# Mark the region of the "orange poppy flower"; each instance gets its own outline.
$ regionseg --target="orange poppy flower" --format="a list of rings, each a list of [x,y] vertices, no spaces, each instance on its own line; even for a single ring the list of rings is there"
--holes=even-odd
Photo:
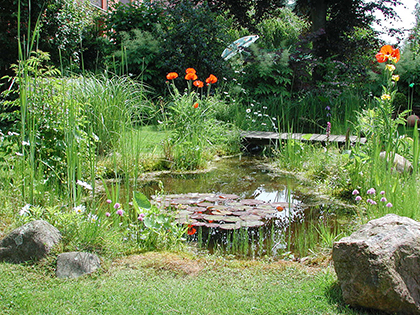
[[[188,229],[187,234],[190,235],[194,235],[196,233],[196,229],[191,225],[188,225]]]
[[[199,104],[197,103],[196,102],[193,106],[194,108],[198,108]]]
[[[206,79],[206,83],[209,84],[213,84],[217,82],[217,77],[212,74],[210,74],[210,76]]]
[[[185,79],[188,80],[197,80],[198,77],[197,76],[195,73],[190,72],[186,74]]]
[[[205,85],[204,84],[202,81],[198,80],[197,80],[193,82],[193,85],[199,88],[201,88]]]
[[[178,76],[179,75],[175,72],[171,72],[169,73],[168,73],[166,77],[168,80],[172,80],[177,78]]]
[[[196,70],[193,68],[187,68],[186,71],[187,74],[190,73],[196,74]]]
[[[385,45],[379,50],[381,51],[375,55],[377,56],[375,56],[378,62],[382,63],[388,61],[389,59],[393,60],[396,64],[400,59],[400,53],[399,49],[395,49],[391,46],[389,45]]]

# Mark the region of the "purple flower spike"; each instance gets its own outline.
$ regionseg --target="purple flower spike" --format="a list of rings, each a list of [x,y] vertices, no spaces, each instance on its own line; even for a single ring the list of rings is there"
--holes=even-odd
[[[115,209],[118,209],[122,206],[118,203],[115,203],[114,206]]]
[[[393,207],[392,203],[388,203],[387,202],[386,207],[390,207],[388,208]]]
[[[356,196],[355,200],[357,201],[361,201],[362,199],[362,197],[360,196]]]
[[[356,188],[354,191],[353,189],[352,195],[359,195],[359,192]]]

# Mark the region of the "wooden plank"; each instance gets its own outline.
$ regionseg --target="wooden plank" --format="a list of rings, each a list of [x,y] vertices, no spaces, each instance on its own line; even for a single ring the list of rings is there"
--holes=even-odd
[[[278,133],[274,132],[252,131],[248,131],[246,132],[241,132],[241,137],[250,141],[272,141],[293,139],[302,141],[325,142],[330,141],[328,142],[346,143],[346,136],[342,135],[330,135],[327,140],[327,135],[323,134],[307,134],[307,135],[300,133]],[[366,143],[367,139],[362,137],[350,136],[349,141],[352,143],[357,143],[357,142],[362,144]]]

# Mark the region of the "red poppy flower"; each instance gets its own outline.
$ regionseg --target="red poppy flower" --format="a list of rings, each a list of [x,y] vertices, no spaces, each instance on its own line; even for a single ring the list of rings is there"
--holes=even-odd
[[[193,68],[187,68],[186,71],[187,74],[190,73],[196,74],[196,70]]]
[[[169,73],[168,73],[166,77],[168,80],[172,80],[177,78],[178,76],[179,75],[175,72],[171,72]]]
[[[276,208],[278,211],[282,211],[285,209],[281,206],[277,206]]]
[[[199,88],[201,88],[205,85],[204,84],[202,81],[198,80],[197,80],[193,82],[193,85]]]
[[[197,103],[196,102],[193,106],[194,108],[198,108],[199,104]]]
[[[210,74],[210,76],[206,79],[206,83],[209,84],[213,84],[217,82],[217,77],[212,74]]]
[[[197,80],[198,77],[197,76],[195,73],[190,72],[186,74],[185,79],[188,80]]]
[[[188,225],[188,229],[187,234],[190,235],[194,235],[196,233],[196,229],[191,225]]]
[[[392,46],[388,45],[384,45],[380,50],[381,51],[375,55],[377,56],[375,56],[378,62],[382,63],[387,61],[390,59],[394,61],[396,63],[399,61],[400,57],[400,53],[399,49],[394,49]]]

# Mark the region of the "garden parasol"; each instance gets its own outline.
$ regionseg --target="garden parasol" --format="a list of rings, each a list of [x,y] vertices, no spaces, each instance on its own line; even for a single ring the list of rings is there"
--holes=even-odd
[[[241,38],[235,41],[228,46],[223,52],[221,56],[223,58],[226,60],[230,59],[232,57],[242,50],[244,48],[249,46],[256,41],[259,37],[258,35],[250,35]]]

